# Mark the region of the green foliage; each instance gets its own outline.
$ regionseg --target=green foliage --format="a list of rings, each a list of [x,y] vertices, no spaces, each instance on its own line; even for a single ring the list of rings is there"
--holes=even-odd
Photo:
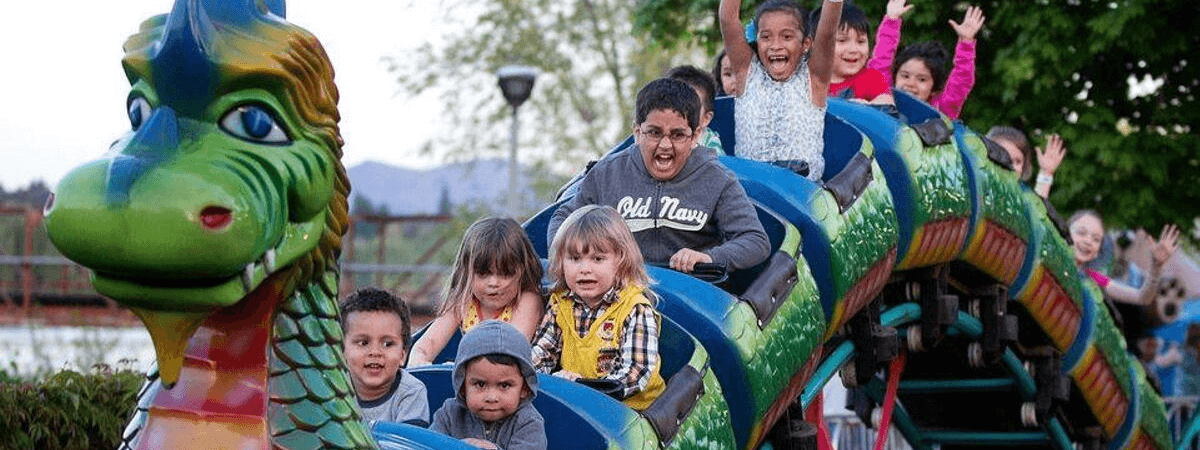
[[[1169,221],[1195,231],[1196,206],[1200,201],[1200,158],[1194,150],[1200,146],[1200,134],[1191,128],[1200,121],[1194,90],[1200,87],[1199,62],[1194,57],[1200,38],[1192,29],[1200,10],[1194,3],[1175,0],[1130,0],[1118,2],[1087,0],[1019,2],[992,0],[980,2],[987,20],[977,42],[976,83],[961,115],[966,125],[985,133],[992,125],[1010,125],[1025,130],[1037,146],[1051,133],[1061,133],[1069,151],[1055,178],[1051,199],[1062,213],[1086,207],[1099,210],[1110,227],[1144,227],[1154,233]],[[637,4],[637,27],[663,45],[694,39],[713,51],[722,47],[714,17],[719,1],[646,0]],[[916,0],[914,9],[904,18],[901,46],[925,40],[940,40],[952,52],[957,38],[947,20],[960,21],[969,2]],[[1140,81],[1148,77],[1163,84],[1151,94],[1130,98],[1130,78]],[[875,24],[883,16],[886,0],[858,2]],[[748,19],[756,2],[745,0],[743,17]],[[814,1],[804,0],[805,7],[817,6]]]
[[[445,107],[441,115],[447,129],[424,149],[428,152],[436,152],[451,161],[508,155],[511,111],[501,94],[494,74],[500,67],[511,64],[531,65],[540,71],[531,98],[520,109],[520,159],[522,164],[547,163],[554,172],[576,172],[586,160],[597,158],[627,136],[632,125],[632,107],[637,88],[669,67],[670,53],[645,42],[642,35],[633,31],[633,2],[617,0],[505,0],[501,1],[449,0],[442,3],[446,23],[457,25],[428,41],[413,53],[385,57],[403,92],[414,96],[427,92],[438,92]]]
[[[0,373],[0,411],[4,411],[5,420],[0,421],[0,448],[23,449],[33,448],[50,450],[75,449],[116,448],[124,427],[135,407],[137,393],[145,380],[143,375],[129,371],[113,372],[104,367],[94,373],[86,374],[70,371],[59,372],[41,383],[23,382]]]

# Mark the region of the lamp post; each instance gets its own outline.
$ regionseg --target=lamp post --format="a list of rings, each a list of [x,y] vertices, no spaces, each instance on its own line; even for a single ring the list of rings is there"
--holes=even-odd
[[[531,67],[510,65],[500,68],[496,73],[499,86],[507,102],[512,108],[512,119],[510,135],[509,175],[508,190],[509,194],[507,204],[509,214],[517,215],[519,197],[516,184],[517,170],[518,123],[518,108],[530,97],[534,82],[538,74],[537,69]]]

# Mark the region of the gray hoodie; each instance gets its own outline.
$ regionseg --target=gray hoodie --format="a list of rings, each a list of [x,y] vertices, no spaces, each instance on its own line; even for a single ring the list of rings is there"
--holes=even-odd
[[[452,376],[456,396],[446,400],[434,415],[430,430],[458,438],[475,438],[489,441],[506,450],[546,450],[547,444],[543,419],[531,403],[536,394],[539,383],[531,361],[531,347],[525,337],[513,325],[497,320],[489,320],[480,324],[464,335],[459,345]],[[521,401],[519,407],[512,415],[491,423],[486,423],[468,409],[463,388],[467,363],[475,358],[490,354],[508,355],[516,358],[525,382],[532,394]]]
[[[647,263],[666,265],[674,253],[685,247],[708,254],[714,262],[732,269],[740,269],[754,266],[769,256],[770,244],[753,206],[734,173],[722,165],[708,148],[702,147],[695,148],[678,174],[670,180],[660,181],[651,177],[642,158],[639,147],[635,144],[628,148],[603,158],[586,173],[575,196],[556,209],[547,229],[547,244],[551,243],[563,221],[575,210],[589,204],[607,205],[616,208],[629,227]]]

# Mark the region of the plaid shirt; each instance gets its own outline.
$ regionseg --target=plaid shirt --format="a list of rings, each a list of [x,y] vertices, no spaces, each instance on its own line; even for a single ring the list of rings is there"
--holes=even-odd
[[[701,133],[701,135],[697,142],[697,145],[713,149],[716,156],[726,156],[718,132],[712,129],[706,127]]]
[[[621,342],[621,353],[617,356],[613,370],[602,378],[618,381],[622,387],[623,399],[645,389],[651,378],[651,368],[658,366],[658,326],[656,314],[652,306],[638,303],[624,321]],[[552,373],[560,369],[560,357],[563,350],[562,330],[556,322],[557,309],[548,304],[547,311],[535,335],[532,353],[535,370],[542,373]],[[592,309],[574,293],[568,292],[565,297],[571,300],[576,329],[582,338],[594,321],[605,312],[617,298],[618,292],[615,287],[605,294],[596,308]]]

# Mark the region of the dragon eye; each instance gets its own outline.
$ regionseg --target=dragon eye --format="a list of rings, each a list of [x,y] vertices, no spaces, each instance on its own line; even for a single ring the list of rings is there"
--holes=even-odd
[[[128,108],[128,116],[130,120],[132,129],[137,130],[149,117],[151,113],[151,109],[148,101],[141,97],[136,97],[129,101]]]
[[[233,108],[220,119],[220,125],[223,130],[236,137],[253,142],[271,144],[286,144],[291,142],[286,132],[279,124],[268,109],[259,105],[244,105]]]

